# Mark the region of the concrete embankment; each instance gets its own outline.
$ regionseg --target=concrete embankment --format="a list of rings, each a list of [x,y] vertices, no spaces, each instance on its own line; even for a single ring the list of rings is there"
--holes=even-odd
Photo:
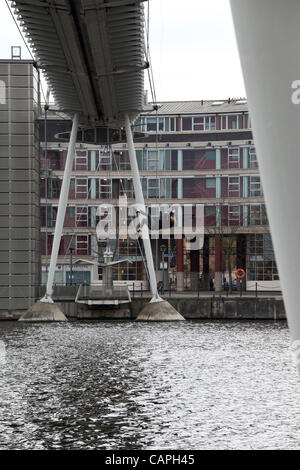
[[[193,320],[200,319],[250,319],[255,320],[257,319],[268,320],[272,319],[279,320],[286,318],[284,306],[282,298],[247,298],[246,296],[241,298],[236,297],[230,298],[220,296],[216,297],[185,298],[174,297],[168,300],[174,307],[178,311],[187,319]],[[140,310],[147,303],[146,299],[134,299],[132,303],[131,308],[133,318],[137,315]]]
[[[176,310],[188,320],[226,320],[282,320],[286,318],[282,297],[278,296],[254,297],[245,295],[242,297],[234,296],[230,297],[224,296],[193,297],[176,295],[170,298],[166,298]],[[149,297],[138,297],[132,300],[131,304],[126,305],[112,310],[97,308],[89,308],[85,305],[81,304],[76,304],[71,297],[58,297],[54,300],[69,319],[97,319],[134,320],[149,301]],[[17,320],[23,312],[9,312],[0,310],[0,320]]]

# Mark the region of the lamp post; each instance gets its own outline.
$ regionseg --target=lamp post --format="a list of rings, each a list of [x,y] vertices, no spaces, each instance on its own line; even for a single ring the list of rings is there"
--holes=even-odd
[[[161,248],[162,256],[162,295],[164,295],[165,285],[164,273],[165,263],[165,255],[166,247],[165,245],[161,245],[160,250]]]
[[[73,281],[73,254],[74,248],[70,247],[69,249],[70,253],[70,284],[72,287]]]

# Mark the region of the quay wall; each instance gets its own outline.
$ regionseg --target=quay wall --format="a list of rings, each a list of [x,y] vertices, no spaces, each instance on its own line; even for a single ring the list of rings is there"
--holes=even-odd
[[[286,318],[283,300],[281,297],[262,297],[254,298],[245,296],[241,297],[226,297],[222,296],[208,297],[184,297],[176,296],[166,299],[188,320],[285,320]],[[132,299],[131,304],[124,305],[112,310],[96,307],[90,308],[83,304],[76,304],[73,299],[66,297],[61,297],[56,299],[57,303],[69,319],[87,320],[92,319],[123,320],[134,320],[138,314],[149,301],[148,297]],[[0,320],[14,320],[18,319],[22,312],[2,310],[0,306]]]

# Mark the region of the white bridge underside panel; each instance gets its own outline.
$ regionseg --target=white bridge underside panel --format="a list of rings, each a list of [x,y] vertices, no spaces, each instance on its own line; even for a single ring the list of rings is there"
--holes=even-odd
[[[51,90],[60,109],[71,115],[78,112],[80,124],[122,126],[124,113],[128,113],[132,121],[143,109],[144,83],[144,69],[146,65],[144,58],[144,13],[142,0],[16,0],[11,4],[23,29],[32,46],[38,63],[45,72]]]
[[[300,197],[299,193],[300,183],[300,105],[292,102],[292,96],[295,91],[292,87],[293,82],[300,79],[300,0],[231,0],[231,5],[247,93],[252,124],[256,145],[273,240],[291,335],[293,340],[300,340],[300,292],[299,281],[300,259]]]

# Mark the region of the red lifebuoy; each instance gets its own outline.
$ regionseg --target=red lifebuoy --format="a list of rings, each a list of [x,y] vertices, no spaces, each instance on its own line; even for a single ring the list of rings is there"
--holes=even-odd
[[[243,279],[244,278],[246,274],[245,270],[240,268],[241,269],[237,269],[235,273],[237,278],[239,279]]]

